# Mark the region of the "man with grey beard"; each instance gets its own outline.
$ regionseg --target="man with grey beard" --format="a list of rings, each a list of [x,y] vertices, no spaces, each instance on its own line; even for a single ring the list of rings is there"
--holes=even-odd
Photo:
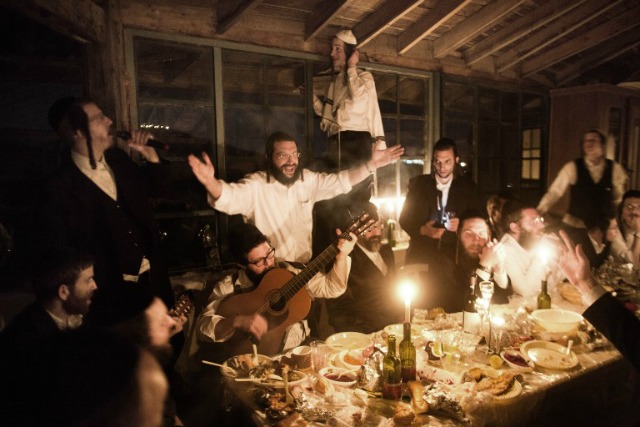
[[[402,318],[401,304],[389,303],[396,297],[394,280],[396,276],[396,271],[394,257],[391,247],[381,242],[382,231],[377,208],[371,203],[367,203],[360,206],[354,206],[353,212],[364,211],[377,220],[375,224],[359,237],[356,245],[351,254],[352,263],[346,291],[342,296],[326,301],[329,318],[329,322],[337,332],[342,331],[356,331],[366,333],[378,331],[387,325],[400,322]]]

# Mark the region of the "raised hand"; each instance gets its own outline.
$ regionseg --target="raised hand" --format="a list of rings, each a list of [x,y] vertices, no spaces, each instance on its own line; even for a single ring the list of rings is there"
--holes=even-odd
[[[404,152],[404,148],[399,145],[395,145],[386,149],[382,148],[385,143],[383,140],[377,140],[374,146],[371,158],[371,162],[375,168],[383,167],[391,163],[397,161],[401,157]]]
[[[193,155],[188,155],[188,161],[193,173],[201,184],[202,183],[213,198],[215,199],[219,198],[222,193],[222,184],[215,177],[215,169],[209,157],[206,152],[202,152],[202,160]]]
[[[558,261],[558,266],[570,282],[576,286],[583,292],[588,290],[596,285],[595,281],[591,273],[590,264],[580,244],[576,246],[566,232],[561,229],[560,234],[564,242],[564,247]]]
[[[156,151],[153,147],[147,145],[147,142],[152,139],[153,139],[153,135],[149,132],[145,131],[138,130],[131,132],[131,138],[127,142],[128,146],[130,149],[139,153],[150,163],[158,163],[160,159]]]

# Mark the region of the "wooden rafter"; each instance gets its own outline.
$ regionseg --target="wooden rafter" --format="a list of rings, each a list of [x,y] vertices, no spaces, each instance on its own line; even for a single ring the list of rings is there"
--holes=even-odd
[[[218,2],[217,13],[217,24],[216,29],[217,33],[222,34],[232,27],[241,17],[244,13],[245,15],[257,7],[263,0],[222,0]]]
[[[337,15],[347,4],[349,0],[321,0],[316,6],[305,23],[305,41],[307,41],[313,37],[330,23],[331,19]]]
[[[640,27],[636,27],[628,31],[590,51],[585,57],[556,74],[556,83],[561,85],[578,77],[585,72],[595,68],[640,45]]]
[[[434,58],[442,58],[463,45],[473,38],[478,34],[494,25],[506,15],[512,12],[527,0],[499,0],[486,6],[458,25],[438,39],[434,43]]]
[[[565,59],[585,50],[595,46],[618,35],[622,32],[636,25],[640,25],[640,5],[634,8],[624,12],[612,19],[552,49],[546,51],[542,54],[522,64],[522,76],[527,76],[549,67]]]
[[[434,31],[446,21],[456,14],[470,2],[470,0],[451,0],[446,2],[442,1],[437,3],[426,15],[412,25],[398,37],[398,54],[404,54],[416,44]]]
[[[394,23],[423,2],[425,0],[393,0],[395,1],[385,3],[373,13],[359,23],[353,30],[355,36],[358,41],[358,46],[362,47]]]
[[[541,50],[580,27],[587,24],[597,17],[624,2],[624,0],[598,0],[588,2],[584,6],[565,16],[555,21],[550,25],[523,41],[514,49],[501,55],[496,62],[496,66],[497,72],[501,73]]]
[[[464,56],[469,67],[485,58],[529,35],[558,18],[565,15],[589,0],[566,0],[563,2],[556,2],[552,1],[533,11],[531,13],[525,14],[500,30],[472,46],[464,52]]]
[[[106,39],[106,17],[104,9],[99,6],[91,0],[61,0],[53,2],[49,0],[5,0],[2,4],[18,11],[36,21],[72,38],[85,42],[91,42],[104,43]]]

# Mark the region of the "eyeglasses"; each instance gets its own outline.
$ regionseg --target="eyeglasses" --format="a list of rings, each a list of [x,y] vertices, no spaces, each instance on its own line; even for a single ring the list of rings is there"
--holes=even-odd
[[[628,203],[623,205],[623,209],[631,211],[631,210],[640,209],[640,204],[632,204]]]
[[[102,112],[99,113],[88,118],[89,123],[90,122],[98,120],[101,121],[105,119],[106,115]]]
[[[462,231],[462,234],[463,238],[467,239],[480,240],[487,240],[488,238],[488,233],[484,232],[477,233],[471,229],[467,229]]]
[[[257,267],[262,267],[266,265],[268,261],[274,259],[275,255],[275,248],[271,247],[270,248],[270,249],[265,257],[261,257],[253,261],[248,261],[248,263],[253,265]]]
[[[288,159],[292,157],[295,158],[300,158],[302,153],[298,152],[294,152],[292,153],[276,153],[272,156],[274,157],[278,160],[290,160]]]
[[[538,216],[534,217],[529,217],[521,218],[520,222],[521,221],[527,221],[532,222],[535,224],[544,224],[545,222],[544,217],[542,216]]]

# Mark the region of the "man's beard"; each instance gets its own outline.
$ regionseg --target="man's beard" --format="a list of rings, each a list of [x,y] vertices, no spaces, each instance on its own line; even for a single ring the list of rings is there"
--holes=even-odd
[[[275,179],[284,185],[288,186],[296,182],[300,178],[301,174],[301,168],[299,164],[297,166],[292,177],[288,177],[282,172],[281,168],[276,168],[272,163],[271,167],[271,171]],[[287,165],[283,165],[283,167],[285,166]]]
[[[523,230],[522,230],[520,235],[519,242],[522,247],[526,249],[530,249],[531,248],[539,241],[541,237],[540,235],[536,233]]]
[[[258,274],[254,273],[254,272],[247,268],[245,271],[246,274],[253,284],[259,284],[262,280],[266,273],[270,271],[272,269],[276,267],[274,266],[264,270],[262,273]]]
[[[72,296],[62,303],[63,310],[67,313],[71,315],[83,315],[87,314],[89,310],[90,304],[87,304],[87,299],[82,299]]]
[[[379,236],[375,236],[367,239],[361,239],[360,242],[366,249],[372,252],[377,252],[380,250],[381,244],[381,239]]]

